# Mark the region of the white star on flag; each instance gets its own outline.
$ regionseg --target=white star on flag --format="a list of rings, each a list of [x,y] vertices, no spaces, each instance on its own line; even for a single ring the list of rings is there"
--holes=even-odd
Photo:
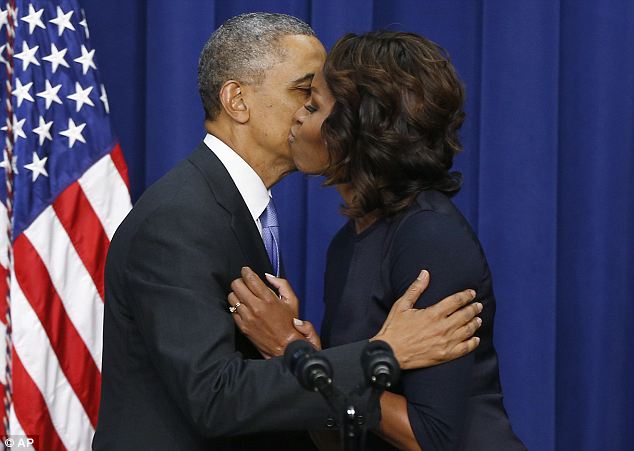
[[[89,31],[85,14],[84,10],[82,8],[82,19],[79,23],[85,30],[86,39],[89,39]]]
[[[65,61],[64,57],[67,52],[67,49],[58,50],[54,43],[51,43],[51,53],[47,56],[43,57],[42,59],[51,63],[52,65],[52,72],[55,73],[59,65],[69,68],[69,64]]]
[[[0,168],[2,168],[6,171],[8,171],[12,169],[14,174],[18,174],[19,172],[17,168],[17,155],[13,155],[11,165],[8,161],[6,149],[3,154],[4,158],[2,162],[0,162]]]
[[[29,25],[29,34],[32,34],[36,26],[44,29],[46,28],[41,19],[42,14],[45,9],[41,9],[36,12],[34,8],[30,3],[29,8],[29,14],[21,18],[21,20],[27,22]]]
[[[66,97],[76,102],[76,111],[79,112],[85,103],[90,106],[94,107],[94,103],[92,101],[89,97],[89,95],[94,87],[91,86],[85,89],[82,88],[79,82],[76,82],[75,85],[76,92]]]
[[[20,137],[26,139],[26,136],[23,130],[24,122],[25,124],[26,119],[17,120],[16,116],[14,115],[13,117],[12,128],[15,136]],[[4,125],[0,130],[8,131],[8,126]],[[7,122],[8,124],[8,120],[7,118]]]
[[[46,89],[43,91],[36,94],[39,97],[43,97],[46,101],[46,109],[50,109],[49,108],[53,102],[60,104],[62,104],[62,102],[57,94],[60,89],[61,89],[62,85],[60,84],[54,87],[52,87],[48,79],[45,82]]]
[[[93,59],[95,51],[94,49],[89,52],[83,44],[81,50],[82,55],[79,57],[74,59],[74,61],[82,65],[83,74],[85,75],[89,68],[96,69]]]
[[[0,161],[0,168],[5,169],[3,170],[8,171],[11,167],[10,165],[9,167],[9,162],[7,160],[7,152],[5,149],[4,154],[4,160]]]
[[[53,139],[50,132],[51,127],[54,121],[46,122],[41,115],[39,118],[39,126],[32,131],[37,134],[39,138],[39,146],[42,146],[46,139],[51,140]]]
[[[2,44],[4,45],[0,46],[0,64],[2,64],[2,63],[6,64],[8,63],[6,59],[4,59],[3,54],[6,47],[6,44]]]
[[[69,148],[72,148],[76,141],[79,141],[83,143],[87,143],[81,133],[87,124],[83,123],[76,125],[71,117],[69,118],[68,129],[60,132],[59,135],[65,136],[69,138]]]
[[[26,70],[31,63],[35,65],[40,66],[40,62],[36,59],[35,54],[39,47],[37,45],[31,48],[30,49],[26,41],[22,41],[22,52],[14,55],[14,57],[22,60],[22,69]]]
[[[58,26],[58,35],[61,36],[65,29],[67,29],[74,31],[76,30],[70,21],[70,19],[74,11],[69,11],[68,13],[64,13],[61,8],[57,5],[57,18],[48,21]]]
[[[8,24],[8,7],[7,10],[2,10],[0,7],[0,32],[4,26]]]
[[[32,182],[36,181],[39,175],[42,175],[48,177],[47,171],[44,167],[48,158],[49,157],[45,157],[40,159],[37,153],[33,151],[33,158],[32,163],[23,166],[26,169],[32,171]]]
[[[101,95],[99,99],[101,100],[104,106],[106,113],[109,114],[109,104],[107,94],[105,88],[105,87],[102,83],[101,85]]]
[[[7,151],[5,150],[3,153],[4,158],[2,162],[0,162],[0,168],[5,169],[3,170],[7,171],[12,168],[11,167],[8,161],[7,155]]]
[[[34,100],[30,94],[29,91],[34,82],[30,82],[25,85],[22,84],[19,78],[16,78],[16,88],[12,92],[13,95],[17,97],[17,102],[18,108],[22,103],[24,99],[28,101],[33,102]]]

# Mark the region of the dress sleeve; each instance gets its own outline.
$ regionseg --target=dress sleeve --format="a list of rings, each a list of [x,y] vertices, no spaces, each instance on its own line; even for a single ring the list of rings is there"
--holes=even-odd
[[[406,218],[401,224],[394,238],[390,256],[390,280],[396,296],[401,296],[422,268],[430,272],[430,285],[416,303],[417,308],[429,307],[450,294],[469,288],[477,289],[483,274],[483,258],[477,241],[466,223],[459,217],[433,211],[420,211]],[[423,450],[428,451],[457,449],[462,434],[471,382],[474,355],[472,353],[459,359],[429,368],[405,371],[402,378],[403,393],[407,400],[408,417],[415,435]]]

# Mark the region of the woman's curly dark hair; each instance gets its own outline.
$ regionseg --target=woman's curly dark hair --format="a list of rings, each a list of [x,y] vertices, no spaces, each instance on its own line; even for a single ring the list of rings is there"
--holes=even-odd
[[[391,216],[408,207],[419,192],[428,189],[434,189],[451,196],[458,192],[463,181],[460,172],[450,172],[455,154],[461,150],[461,144],[457,133],[464,119],[464,89],[445,51],[433,42],[414,33],[379,31],[361,35],[349,34],[340,39],[329,53],[324,66],[324,77],[335,99],[335,103],[331,113],[322,125],[321,132],[330,156],[331,165],[326,172],[326,185],[350,183],[355,194],[355,200],[343,210],[346,215],[357,218],[370,213],[382,216]]]

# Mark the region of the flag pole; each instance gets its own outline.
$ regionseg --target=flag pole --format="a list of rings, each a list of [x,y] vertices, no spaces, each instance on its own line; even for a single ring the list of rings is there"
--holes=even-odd
[[[12,89],[14,74],[14,52],[16,9],[15,0],[7,0],[7,23],[6,32],[7,36],[6,55],[6,79],[5,84],[6,94],[7,130],[5,142],[6,180],[6,187],[7,191],[6,204],[8,219],[6,232],[8,236],[7,256],[8,260],[6,303],[6,312],[5,316],[6,326],[5,342],[6,346],[5,355],[6,360],[5,373],[5,390],[3,402],[5,411],[4,420],[4,432],[7,438],[10,434],[10,415],[12,403],[12,344],[11,301],[10,296],[13,265],[13,203],[14,185],[13,162],[14,131],[13,127],[14,119],[12,100]]]

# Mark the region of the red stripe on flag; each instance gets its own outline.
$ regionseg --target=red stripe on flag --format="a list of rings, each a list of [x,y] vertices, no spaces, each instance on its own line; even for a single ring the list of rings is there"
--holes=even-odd
[[[66,449],[55,429],[48,411],[46,403],[41,393],[31,378],[26,371],[18,356],[14,353],[12,361],[13,365],[13,399],[15,412],[17,417],[27,436],[36,440],[39,445],[37,449],[49,451],[65,451]]]
[[[109,241],[108,237],[99,219],[90,203],[83,192],[79,183],[75,182],[62,192],[54,202],[53,207],[84,265],[90,274],[103,301],[104,298],[104,270]]]
[[[130,189],[130,185],[129,181],[128,170],[122,150],[119,144],[117,143],[110,154],[114,164],[125,183],[128,188],[128,192]]]
[[[96,426],[100,395],[101,375],[88,349],[67,314],[63,304],[53,285],[48,272],[43,262],[26,236],[22,234],[14,242],[14,261],[16,278],[25,295],[39,319],[50,340],[52,346],[58,358],[61,368],[85,410],[93,426]],[[81,298],[76,302],[83,302]]]

